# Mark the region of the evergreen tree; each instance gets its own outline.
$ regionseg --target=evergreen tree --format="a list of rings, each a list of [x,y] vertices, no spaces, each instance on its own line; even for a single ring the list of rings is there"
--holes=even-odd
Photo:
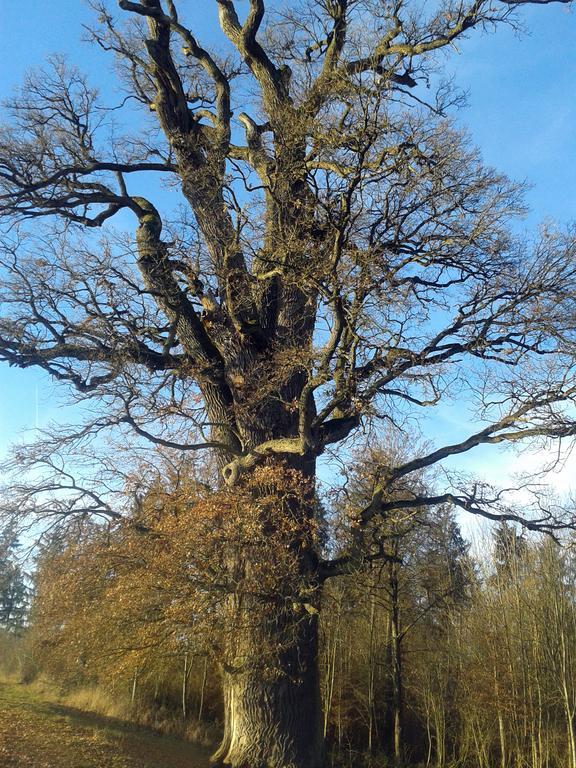
[[[12,631],[19,631],[25,626],[29,599],[29,591],[26,582],[26,576],[17,558],[19,543],[12,528],[8,528],[0,533],[0,627]]]

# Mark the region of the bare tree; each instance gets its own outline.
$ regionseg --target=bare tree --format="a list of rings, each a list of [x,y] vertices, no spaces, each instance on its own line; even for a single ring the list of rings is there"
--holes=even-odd
[[[122,109],[142,106],[150,121],[138,132],[120,127],[121,108],[106,108],[83,76],[57,59],[50,70],[31,76],[7,108],[12,118],[0,137],[0,206],[4,235],[0,359],[19,367],[39,366],[99,409],[93,420],[69,438],[72,446],[114,426],[175,451],[216,451],[225,483],[241,484],[261,462],[286,463],[313,488],[317,458],[381,422],[400,428],[406,417],[463,394],[478,405],[477,427],[467,436],[387,467],[358,523],[359,528],[399,506],[407,510],[450,502],[476,514],[524,522],[529,527],[553,532],[567,521],[542,505],[524,518],[505,505],[502,494],[477,485],[440,488],[434,495],[409,489],[412,474],[477,446],[573,436],[576,245],[573,234],[546,230],[533,245],[511,235],[508,220],[522,211],[521,189],[483,164],[464,135],[452,127],[446,114],[461,98],[437,77],[441,53],[472,30],[517,22],[515,2],[446,0],[427,8],[409,0],[307,0],[266,11],[263,0],[251,0],[242,14],[231,0],[215,0],[223,40],[207,49],[195,35],[192,19],[172,0],[119,0],[119,10],[95,3],[100,25],[90,33],[94,44],[114,53],[127,94]],[[314,537],[288,539],[286,546],[298,552],[299,581],[308,585],[309,599],[295,603],[279,594],[274,622],[245,621],[231,639],[234,662],[224,665],[225,734],[216,759],[226,765],[318,767],[322,757],[322,732],[317,665],[317,614],[321,583],[354,563],[356,553],[322,562]],[[59,519],[68,513],[118,515],[88,482],[82,488],[53,458],[54,439],[46,439],[39,454],[20,455],[50,468],[41,496],[25,492],[23,502]],[[153,174],[182,193],[181,213],[162,213]],[[305,522],[317,514],[314,490],[290,513]],[[281,649],[265,675],[259,663],[263,642]],[[230,597],[230,610],[256,616],[250,601]],[[124,212],[135,216],[136,233],[113,227],[129,227]]]

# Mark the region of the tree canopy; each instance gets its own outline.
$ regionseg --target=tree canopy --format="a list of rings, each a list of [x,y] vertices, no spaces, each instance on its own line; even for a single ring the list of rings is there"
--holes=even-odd
[[[413,472],[484,443],[506,443],[539,436],[561,438],[573,435],[574,241],[572,233],[546,228],[533,244],[510,232],[510,220],[523,210],[520,188],[484,164],[465,135],[450,126],[449,111],[459,96],[436,74],[442,49],[478,28],[516,22],[515,2],[447,3],[422,9],[417,3],[309,2],[267,12],[255,1],[242,19],[231,2],[216,2],[224,41],[208,51],[173,3],[97,5],[99,25],[91,32],[93,42],[114,53],[126,93],[125,110],[139,103],[153,118],[120,120],[116,106],[106,107],[83,75],[56,58],[49,69],[31,76],[6,108],[12,121],[2,131],[1,207],[4,226],[2,358],[14,366],[39,366],[76,389],[78,399],[98,399],[105,407],[84,431],[123,425],[163,446],[188,451],[212,447],[220,452],[229,484],[268,454],[314,458],[369,423],[401,424],[418,412],[455,397],[476,402],[479,427],[467,436],[389,468],[382,488],[400,484]],[[478,488],[452,488],[439,495],[473,511],[484,511],[499,500]],[[184,208],[159,213],[146,174],[181,190]],[[135,215],[136,237],[118,217],[123,209]],[[539,521],[554,527],[554,519],[542,512]]]

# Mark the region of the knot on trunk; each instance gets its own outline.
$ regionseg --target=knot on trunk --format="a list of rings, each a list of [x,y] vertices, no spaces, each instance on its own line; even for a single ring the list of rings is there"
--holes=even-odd
[[[158,243],[162,230],[162,221],[159,213],[155,207],[147,200],[141,197],[132,197],[132,202],[136,205],[135,212],[138,216],[139,226],[137,234],[137,241],[145,243]]]
[[[304,456],[308,452],[304,443],[300,437],[294,438],[281,438],[265,442],[261,444],[248,453],[235,459],[222,468],[222,473],[225,483],[231,487],[235,485],[242,474],[246,471],[251,469],[268,456],[272,455],[287,454]]]

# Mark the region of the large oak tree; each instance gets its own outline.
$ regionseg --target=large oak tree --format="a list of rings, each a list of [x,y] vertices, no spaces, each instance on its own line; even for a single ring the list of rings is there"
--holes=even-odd
[[[384,553],[376,537],[361,551],[354,543],[378,516],[451,502],[477,514],[517,521],[553,532],[567,521],[541,504],[522,518],[488,487],[448,484],[430,493],[410,479],[447,458],[482,445],[574,436],[576,293],[576,244],[572,234],[545,229],[532,245],[511,233],[510,219],[523,211],[521,189],[488,167],[446,116],[460,98],[439,76],[440,56],[464,35],[517,20],[519,2],[451,0],[425,4],[410,0],[287,0],[266,11],[264,0],[182,3],[167,0],[97,4],[98,26],[89,33],[94,44],[114,54],[126,96],[107,109],[83,75],[56,58],[49,70],[32,75],[8,105],[9,121],[0,134],[0,211],[3,229],[0,359],[21,368],[39,367],[97,407],[95,418],[75,432],[45,440],[29,457],[48,465],[52,473],[31,492],[21,485],[21,503],[47,515],[120,514],[100,497],[98,485],[81,486],[50,453],[67,436],[72,443],[114,426],[177,452],[213,451],[225,485],[264,493],[251,478],[260,464],[280,464],[300,474],[302,492],[278,503],[278,515],[300,524],[276,525],[294,559],[301,600],[278,586],[273,612],[260,610],[258,594],[231,594],[227,609],[236,616],[222,670],[226,729],[216,759],[228,766],[318,768],[323,757],[317,671],[317,618],[322,582],[357,565],[360,550],[369,560]],[[478,412],[467,435],[386,466],[355,526],[349,554],[322,561],[311,520],[317,513],[316,460],[345,454],[347,443],[384,424],[393,431],[424,410],[454,398],[474,399]],[[217,13],[222,39],[205,42],[196,36],[194,13]],[[154,175],[181,195],[181,208],[172,209]],[[263,565],[245,561],[246,572]]]

